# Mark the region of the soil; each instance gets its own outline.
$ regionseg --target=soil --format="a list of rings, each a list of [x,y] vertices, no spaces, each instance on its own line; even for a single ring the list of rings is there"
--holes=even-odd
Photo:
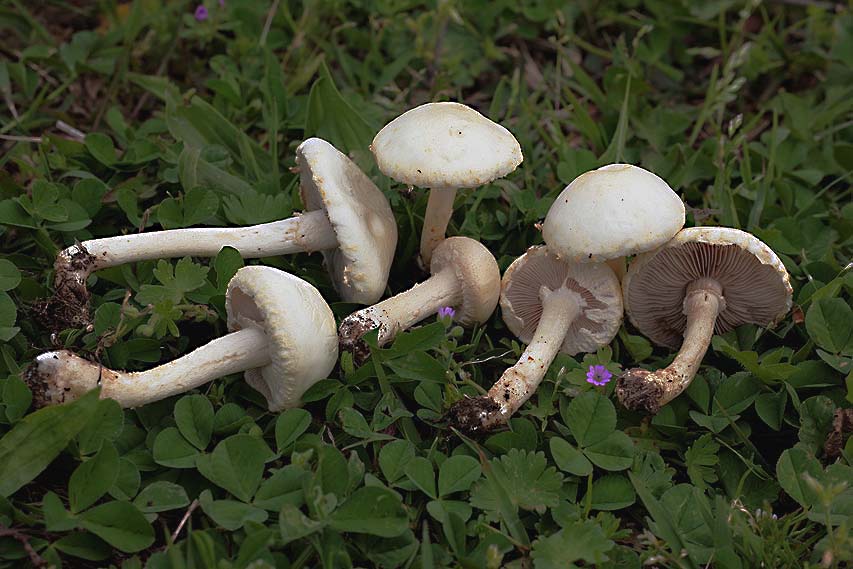
[[[664,393],[663,387],[655,382],[651,382],[646,379],[651,371],[635,368],[626,371],[618,377],[616,385],[617,398],[623,406],[630,410],[644,410],[651,414],[655,414],[661,409],[660,401]]]
[[[352,354],[354,363],[358,366],[364,363],[370,355],[370,348],[364,340],[363,336],[372,330],[377,328],[381,328],[381,324],[368,316],[356,313],[347,317],[341,324],[339,331],[339,348],[341,352],[349,352]]]
[[[86,287],[86,279],[94,267],[97,259],[87,251],[82,245],[78,244],[75,251],[69,254],[61,253],[55,264],[54,294],[51,298],[34,303],[33,311],[38,320],[53,333],[69,328],[87,327],[91,325],[89,306],[90,294]]]
[[[453,405],[448,412],[449,425],[469,436],[481,434],[488,432],[492,429],[486,425],[487,418],[495,415],[500,412],[500,405],[489,397],[482,396],[474,398],[464,398]]]
[[[836,409],[832,423],[832,429],[828,435],[824,447],[824,454],[826,459],[834,459],[840,456],[847,440],[853,432],[853,409],[840,409]]]
[[[48,384],[43,374],[38,371],[38,363],[34,361],[26,368],[22,374],[22,378],[32,393],[32,404],[34,408],[39,409],[47,406],[53,403],[48,393]]]

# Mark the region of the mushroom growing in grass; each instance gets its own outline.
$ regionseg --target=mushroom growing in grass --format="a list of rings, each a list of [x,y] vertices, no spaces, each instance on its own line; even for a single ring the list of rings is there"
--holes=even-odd
[[[524,160],[519,143],[509,131],[468,106],[453,102],[423,104],[406,112],[387,124],[374,138],[371,147],[379,168],[384,174],[404,184],[430,189],[421,238],[420,255],[423,265],[428,267],[434,249],[444,238],[453,209],[457,188],[474,188],[505,176],[514,170]]]
[[[384,291],[397,240],[396,222],[386,198],[370,179],[347,157],[321,138],[312,138],[303,142],[296,150],[296,161],[300,174],[300,190],[307,212],[288,219],[249,227],[229,228],[193,228],[124,235],[85,241],[60,252],[55,264],[55,294],[48,308],[61,326],[89,325],[87,278],[93,271],[137,261],[186,256],[213,257],[225,246],[235,247],[245,259],[295,253],[321,251],[337,291],[345,301],[367,304],[377,301]]]
[[[685,208],[683,202],[664,180],[645,169],[628,164],[610,164],[578,176],[564,189],[551,206],[543,224],[543,238],[549,249],[560,257],[572,262],[607,262],[621,280],[625,273],[625,257],[653,249],[670,240],[685,224]]]
[[[243,371],[247,382],[265,397],[270,412],[298,406],[302,395],[311,385],[327,377],[336,363],[338,346],[334,316],[318,291],[309,283],[278,269],[262,266],[249,266],[239,269],[229,283],[226,294],[227,325],[231,332],[175,360],[147,371],[130,373],[110,370],[65,350],[41,354],[24,374],[38,406],[58,404],[75,399],[100,385],[102,398],[114,398],[123,408],[136,407],[190,390],[223,376]]]
[[[430,265],[431,277],[406,291],[349,315],[342,322],[339,329],[340,344],[341,350],[352,352],[356,361],[361,362],[369,355],[369,348],[362,338],[367,332],[378,328],[378,345],[383,345],[393,339],[400,331],[405,330],[436,312],[439,308],[450,307],[454,313],[454,320],[464,326],[485,322],[492,314],[497,304],[500,292],[500,271],[492,254],[481,243],[466,237],[452,237],[442,241],[435,250]]]
[[[461,399],[449,411],[450,424],[467,433],[485,432],[504,424],[535,392],[559,351],[571,355],[583,352],[591,352],[611,342],[621,326],[623,310],[622,296],[618,278],[606,264],[566,262],[558,258],[544,246],[534,246],[513,262],[504,274],[500,301],[503,319],[511,331],[528,345],[516,364],[505,371],[485,396]]]
[[[733,228],[715,227],[694,227],[683,230],[662,247],[639,256],[633,261],[623,282],[623,293],[627,313],[634,326],[658,345],[674,348],[682,346],[673,362],[667,368],[651,372],[641,369],[630,369],[617,378],[616,396],[625,407],[655,413],[687,388],[696,374],[714,333],[721,334],[747,323],[770,327],[786,315],[791,306],[792,289],[786,269],[775,253],[765,244],[751,234]]]

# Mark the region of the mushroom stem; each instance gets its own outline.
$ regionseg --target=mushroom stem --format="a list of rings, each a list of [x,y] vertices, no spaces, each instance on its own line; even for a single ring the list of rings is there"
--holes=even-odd
[[[542,313],[532,340],[515,365],[506,370],[485,396],[458,402],[450,411],[453,424],[465,432],[487,431],[505,423],[534,393],[542,381],[550,365],[556,356],[571,325],[581,312],[578,296],[564,286],[554,291],[544,286],[539,291],[542,307]]]
[[[249,227],[225,228],[192,228],[125,235],[91,240],[70,247],[60,252],[55,263],[57,287],[70,282],[83,285],[91,272],[105,268],[138,261],[188,256],[213,257],[225,246],[235,247],[244,258],[252,258],[332,249],[338,246],[337,238],[325,211],[315,210],[283,220]]]
[[[378,328],[378,345],[383,345],[393,339],[399,331],[407,329],[437,311],[440,307],[457,305],[462,299],[462,288],[454,270],[448,267],[440,271],[406,291],[389,298],[377,304],[358,311],[346,317],[341,323],[339,334],[341,350],[352,352],[357,361],[363,361],[369,353],[369,348],[361,338],[369,331]]]
[[[247,327],[214,340],[182,357],[147,371],[130,373],[108,369],[65,350],[41,354],[25,373],[25,379],[33,391],[37,406],[57,404],[76,399],[100,384],[102,388],[101,397],[114,399],[124,408],[135,407],[188,391],[223,376],[267,365],[270,361],[267,336],[261,328]]]
[[[445,237],[447,227],[452,216],[455,197],[457,192],[457,188],[431,188],[426,208],[420,246],[420,255],[423,266],[429,267],[433,250]]]
[[[676,398],[689,386],[696,374],[713,337],[716,319],[725,306],[721,285],[715,279],[701,278],[688,285],[683,303],[683,312],[686,317],[686,326],[682,346],[672,363],[664,369],[651,372],[637,368],[626,371],[619,377],[616,387],[616,395],[624,407],[631,409],[643,409],[653,414],[658,412],[661,407]]]

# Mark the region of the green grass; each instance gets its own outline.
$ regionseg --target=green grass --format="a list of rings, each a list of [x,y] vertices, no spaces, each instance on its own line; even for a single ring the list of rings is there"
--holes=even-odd
[[[71,567],[371,567],[681,567],[840,567],[853,556],[853,444],[843,428],[837,457],[824,450],[835,412],[853,404],[853,195],[853,17],[849,4],[822,2],[544,1],[355,2],[208,1],[209,20],[194,20],[196,4],[155,0],[80,2],[0,2],[0,292],[0,568],[43,562]],[[747,326],[715,339],[690,390],[651,419],[617,407],[610,383],[602,395],[583,380],[587,366],[600,363],[613,370],[664,365],[672,356],[626,325],[610,347],[582,357],[559,356],[538,392],[504,431],[474,441],[446,429],[442,414],[458,399],[490,384],[524,349],[495,314],[487,325],[470,331],[429,320],[355,370],[350,360],[309,391],[305,408],[272,415],[239,376],[217,381],[201,392],[123,412],[114,402],[87,397],[71,405],[35,412],[20,373],[38,353],[62,344],[115,368],[142,369],[174,357],[226,332],[218,263],[194,259],[195,287],[149,305],[137,301],[141,288],[158,282],[153,261],[102,271],[92,279],[95,330],[67,329],[52,339],[35,308],[50,292],[54,254],[79,239],[194,225],[244,225],[284,218],[300,208],[293,150],[308,136],[321,136],[352,156],[388,195],[401,233],[387,292],[400,292],[423,277],[414,262],[427,192],[406,190],[378,173],[366,146],[388,120],[419,103],[449,99],[465,102],[511,130],[524,150],[524,164],[507,178],[459,196],[449,232],[481,240],[503,268],[542,237],[536,226],[564,185],[586,170],[617,160],[639,164],[665,178],[688,205],[688,225],[728,225],[751,231],[777,251],[791,274],[796,308],[772,331]],[[338,301],[316,254],[263,259],[316,285],[340,318],[357,308]],[[623,439],[604,460],[586,447]]]

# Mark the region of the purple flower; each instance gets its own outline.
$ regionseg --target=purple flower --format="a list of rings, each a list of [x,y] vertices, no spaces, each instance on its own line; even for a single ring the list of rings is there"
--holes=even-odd
[[[447,318],[452,319],[455,315],[455,311],[451,306],[440,307],[437,313],[439,318]]]
[[[225,0],[218,0],[218,3],[220,8],[224,8],[225,4]]]
[[[199,4],[194,12],[194,16],[197,21],[204,21],[208,19],[209,15],[208,9],[202,4]]]
[[[598,386],[604,386],[612,379],[612,373],[607,370],[604,365],[594,365],[590,366],[586,378],[588,383]]]

